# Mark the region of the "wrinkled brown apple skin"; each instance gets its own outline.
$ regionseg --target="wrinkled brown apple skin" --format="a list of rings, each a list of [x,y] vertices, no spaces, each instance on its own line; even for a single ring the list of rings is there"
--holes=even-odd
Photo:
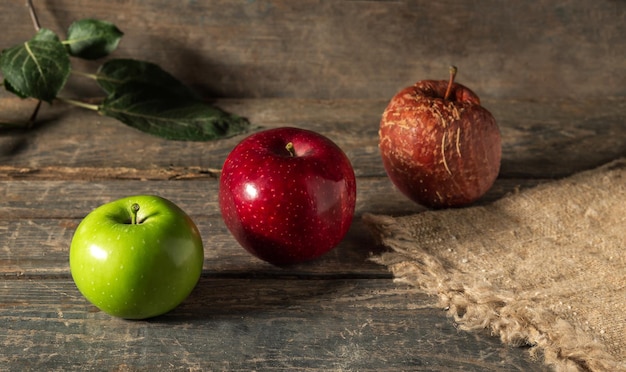
[[[453,82],[448,99],[443,99],[449,83],[445,81],[424,80],[402,90],[393,97],[382,115],[379,133],[379,146],[385,170],[391,180],[400,191],[416,203],[432,208],[462,207],[476,201],[491,188],[499,173],[501,160],[501,134],[492,114],[480,105],[480,98],[467,87]]]

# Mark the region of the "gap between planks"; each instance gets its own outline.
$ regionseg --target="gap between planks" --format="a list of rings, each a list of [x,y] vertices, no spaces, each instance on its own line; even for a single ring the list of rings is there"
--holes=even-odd
[[[22,179],[37,180],[82,180],[89,181],[112,180],[179,180],[213,178],[218,178],[221,170],[214,168],[188,167],[174,167],[146,169],[140,169],[124,167],[74,167],[56,166],[34,167],[20,167],[0,165],[0,180],[18,180]]]

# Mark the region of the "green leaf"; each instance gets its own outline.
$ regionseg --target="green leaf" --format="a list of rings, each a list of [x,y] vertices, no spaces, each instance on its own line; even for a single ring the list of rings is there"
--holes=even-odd
[[[105,115],[116,119],[130,126],[145,132],[164,138],[172,140],[201,141],[216,140],[233,136],[245,132],[249,129],[249,123],[247,119],[226,112],[199,100],[179,96],[164,90],[150,89],[150,86],[142,83],[131,82],[117,87],[116,92],[107,97],[100,107],[100,112]]]
[[[48,42],[52,42],[56,43],[60,42],[60,40],[56,34],[52,31],[48,29],[44,28],[41,28],[35,35],[32,39],[32,40]]]
[[[250,127],[247,119],[225,112],[202,101],[196,93],[170,74],[157,65],[149,62],[130,59],[115,59],[105,62],[99,69],[96,76],[98,84],[109,95],[100,107],[100,113],[115,118],[132,127],[154,135],[173,140],[206,141],[230,137],[247,131]]]
[[[59,38],[50,30],[42,28],[32,39],[22,44],[2,51],[0,58],[0,69],[5,79],[5,85],[9,91],[17,94],[21,97],[31,97],[50,102],[54,99],[67,81],[71,69],[69,56]]]
[[[85,59],[92,60],[104,57],[108,55],[116,49],[123,34],[115,25],[109,22],[93,19],[82,19],[71,24],[68,30],[68,39],[65,43],[67,46],[69,53],[73,56]]]
[[[5,80],[4,83],[5,89],[9,92],[14,94],[21,98],[28,98],[28,96],[23,94],[15,88],[13,87],[9,81]]]
[[[155,90],[167,90],[170,94],[189,99],[199,99],[196,93],[163,69],[157,65],[149,62],[130,59],[113,59],[104,63],[99,69],[97,73],[97,81],[101,88],[108,94],[112,94],[116,92],[119,87],[134,83],[140,83],[148,89]]]

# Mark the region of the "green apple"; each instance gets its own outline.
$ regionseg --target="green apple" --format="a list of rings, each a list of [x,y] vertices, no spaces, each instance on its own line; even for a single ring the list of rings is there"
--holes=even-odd
[[[196,225],[186,213],[172,202],[158,196],[142,195],[120,199],[100,206],[87,215],[78,226],[73,236],[70,248],[69,261],[72,278],[83,296],[101,310],[113,316],[128,319],[145,319],[163,314],[178,306],[192,292],[198,281],[203,267],[204,255],[202,240]]]

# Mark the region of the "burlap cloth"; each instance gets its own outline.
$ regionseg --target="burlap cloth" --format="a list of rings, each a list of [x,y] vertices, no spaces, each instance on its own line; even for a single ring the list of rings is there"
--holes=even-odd
[[[372,259],[391,268],[397,281],[412,284],[424,292],[437,296],[436,305],[446,309],[462,329],[469,330],[487,328],[506,344],[520,346],[530,345],[530,352],[558,371],[626,371],[626,159],[620,159],[602,167],[507,196],[489,205],[427,212],[401,217],[364,215],[365,222],[380,241],[392,249]]]

